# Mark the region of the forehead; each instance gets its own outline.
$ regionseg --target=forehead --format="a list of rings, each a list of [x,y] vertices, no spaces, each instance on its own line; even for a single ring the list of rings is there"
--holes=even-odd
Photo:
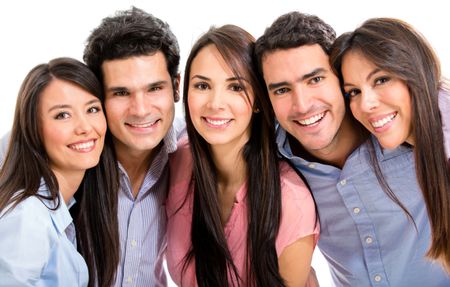
[[[88,100],[96,99],[96,97],[83,89],[77,85],[68,81],[63,80],[54,78],[49,83],[42,91],[40,97],[40,106],[50,106],[60,104],[72,104],[83,103]]]
[[[210,44],[200,49],[198,53],[193,60],[191,65],[190,72],[191,76],[196,73],[207,74],[213,73],[215,74],[219,73],[229,76],[233,74],[229,64],[225,60],[215,45]]]
[[[262,63],[263,72],[265,76],[268,75],[275,76],[278,74],[306,74],[318,68],[322,68],[326,70],[331,70],[329,62],[329,58],[319,44],[315,44],[313,45],[305,45],[298,47],[286,49],[279,49],[268,53],[263,56]]]
[[[170,76],[167,67],[167,63],[164,54],[160,51],[150,55],[134,56],[123,59],[108,60],[102,63],[102,71],[105,86],[115,85],[126,86],[145,82],[149,82],[167,80]]]

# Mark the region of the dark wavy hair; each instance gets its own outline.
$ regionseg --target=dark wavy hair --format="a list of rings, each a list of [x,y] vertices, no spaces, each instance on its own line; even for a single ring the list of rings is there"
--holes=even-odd
[[[88,38],[83,57],[84,61],[94,72],[100,81],[103,81],[102,68],[103,62],[108,60],[125,59],[129,57],[151,55],[159,51],[164,54],[167,64],[167,69],[171,77],[174,90],[174,97],[178,101],[176,92],[179,63],[180,59],[178,42],[175,36],[170,29],[169,25],[158,18],[136,7],[132,7],[131,9],[117,12],[111,17],[104,18],[99,26],[93,30]]]
[[[226,25],[218,28],[212,27],[194,44],[187,61],[184,77],[183,98],[187,128],[193,159],[193,178],[194,202],[192,220],[192,246],[185,259],[184,271],[191,260],[195,260],[196,277],[199,286],[229,286],[233,282],[228,282],[229,278],[238,285],[242,284],[228,248],[221,221],[219,203],[217,195],[217,170],[209,150],[209,145],[194,128],[188,106],[190,71],[193,60],[205,46],[214,45],[238,79],[244,78],[250,83],[255,99],[253,109],[260,109],[259,113],[253,113],[251,121],[251,136],[242,151],[248,176],[248,187],[247,202],[249,211],[248,216],[247,245],[247,266],[249,286],[285,286],[279,272],[275,242],[280,224],[281,210],[281,188],[274,128],[274,115],[269,103],[260,99],[268,93],[262,84],[263,80],[256,70],[256,64],[253,57],[254,39],[250,34],[241,28],[233,25]],[[248,97],[249,91],[245,91]]]
[[[333,28],[316,16],[293,11],[285,14],[276,19],[271,26],[267,28],[262,36],[257,39],[255,47],[255,55],[256,57],[258,70],[263,76],[262,63],[264,55],[279,49],[283,50],[298,47],[305,45],[310,45],[319,44],[326,54],[329,55],[331,47],[336,37],[336,34]]]
[[[18,95],[13,124],[6,156],[0,172],[0,211],[13,208],[29,197],[34,196],[42,200],[50,200],[54,202],[54,209],[58,209],[60,205],[58,181],[48,164],[49,160],[42,140],[38,108],[42,92],[55,78],[72,83],[102,100],[103,96],[102,87],[95,76],[86,65],[74,59],[68,58],[58,58],[52,60],[47,64],[40,64],[33,68],[24,79]],[[90,286],[110,286],[114,281],[116,268],[119,261],[119,239],[118,234],[117,211],[118,174],[111,167],[116,163],[109,144],[106,144],[98,165],[87,170],[80,186],[75,194],[78,203],[70,209],[77,231],[77,247],[85,259],[89,268]],[[37,193],[42,179],[47,186],[51,195],[45,196]]]
[[[414,151],[417,178],[422,191],[427,209],[432,231],[432,244],[426,255],[431,258],[439,259],[450,272],[450,164],[444,151],[444,138],[442,128],[442,116],[439,111],[438,100],[439,89],[448,89],[448,85],[441,76],[440,63],[432,48],[421,34],[408,24],[398,19],[386,18],[374,18],[368,20],[353,32],[341,35],[336,41],[333,47],[330,59],[334,71],[339,75],[341,83],[343,82],[341,71],[342,59],[348,51],[358,51],[379,68],[388,72],[399,78],[407,85],[412,102],[412,132],[415,140]]]

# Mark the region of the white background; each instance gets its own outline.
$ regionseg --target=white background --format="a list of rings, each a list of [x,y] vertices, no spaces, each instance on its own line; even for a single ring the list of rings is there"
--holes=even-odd
[[[354,29],[365,20],[372,17],[395,17],[407,21],[420,31],[430,41],[440,59],[444,76],[450,76],[450,16],[447,9],[443,7],[443,1],[432,0],[416,2],[410,1],[380,0],[376,1],[352,0],[342,1],[324,0],[295,1],[285,0],[259,0],[255,1],[239,0],[190,0],[185,1],[163,0],[129,1],[52,1],[48,0],[32,1],[1,1],[0,8],[0,136],[7,132],[11,127],[16,98],[21,82],[29,70],[36,65],[61,56],[69,56],[81,60],[85,41],[91,30],[97,26],[102,18],[112,15],[116,10],[128,9],[132,5],[143,9],[168,22],[179,41],[181,52],[180,72],[183,72],[184,64],[190,49],[195,40],[212,25],[237,24],[257,37],[280,15],[294,10],[317,15],[327,22],[340,34]],[[331,286],[326,263],[319,254],[315,254],[313,264],[322,286]],[[182,114],[179,103],[177,107],[178,116]]]

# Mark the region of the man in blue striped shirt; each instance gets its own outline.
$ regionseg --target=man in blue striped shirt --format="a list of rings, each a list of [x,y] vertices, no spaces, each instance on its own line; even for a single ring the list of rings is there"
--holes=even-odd
[[[292,12],[278,18],[257,41],[255,51],[269,94],[269,98],[280,126],[277,130],[277,140],[280,153],[291,161],[307,180],[316,201],[320,220],[321,232],[318,245],[328,262],[335,286],[450,286],[450,278],[438,263],[429,260],[424,256],[430,245],[430,226],[422,194],[416,180],[414,158],[412,148],[405,145],[393,150],[383,150],[375,139],[359,126],[347,110],[338,79],[331,69],[328,55],[336,34],[331,27],[315,16]],[[410,220],[402,208],[388,196],[380,185],[372,168],[371,149],[380,165],[383,176],[399,201],[406,207],[415,222]]]
[[[88,38],[83,57],[86,63],[103,82],[105,96],[104,103],[109,129],[111,133],[118,163],[121,185],[118,196],[118,214],[121,255],[120,265],[118,267],[115,286],[166,286],[167,282],[162,263],[166,228],[165,203],[168,181],[168,155],[176,150],[177,138],[183,129],[183,123],[173,124],[175,109],[174,104],[179,98],[179,49],[177,40],[167,24],[152,15],[134,7],[129,10],[117,12],[114,16],[105,18]]]

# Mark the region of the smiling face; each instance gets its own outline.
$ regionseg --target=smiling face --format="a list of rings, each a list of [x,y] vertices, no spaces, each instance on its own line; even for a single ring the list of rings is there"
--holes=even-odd
[[[265,82],[267,86],[271,102],[277,119],[282,127],[299,141],[307,151],[313,154],[324,152],[334,149],[339,137],[337,137],[345,114],[345,106],[338,79],[332,71],[328,60],[328,56],[318,44],[273,51],[263,56],[262,65]]]
[[[105,61],[102,66],[105,92],[105,107],[109,128],[113,136],[116,153],[121,157],[126,157],[131,154],[138,156],[150,153],[163,139],[172,125],[174,114],[174,92],[171,78],[167,70],[166,59],[161,51],[154,54],[146,56],[135,56],[124,59]]]
[[[385,148],[395,148],[405,142],[414,144],[411,125],[412,110],[411,101],[411,97],[407,85],[400,79],[380,69],[367,59],[359,51],[350,51],[343,57],[342,64],[342,72],[344,80],[344,89],[346,93],[350,98],[350,105],[352,112],[356,119],[362,123],[370,132],[376,136],[380,143]]]
[[[188,105],[191,119],[196,130],[211,146],[242,146],[249,140],[250,134],[250,124],[252,116],[252,104],[254,99],[253,92],[250,85],[246,79],[241,78],[241,83],[226,63],[221,55],[215,46],[211,44],[202,48],[192,62],[189,78],[188,97]],[[248,96],[244,93],[244,88],[247,92]]]
[[[100,155],[103,149],[104,137],[106,130],[106,121],[102,109],[100,100],[91,94],[77,86],[69,82],[57,79],[53,79],[49,84],[42,92],[39,103],[39,114],[41,130],[40,132],[44,147],[48,156],[51,169],[55,172],[61,174],[67,174],[74,171],[84,171],[98,164]]]

